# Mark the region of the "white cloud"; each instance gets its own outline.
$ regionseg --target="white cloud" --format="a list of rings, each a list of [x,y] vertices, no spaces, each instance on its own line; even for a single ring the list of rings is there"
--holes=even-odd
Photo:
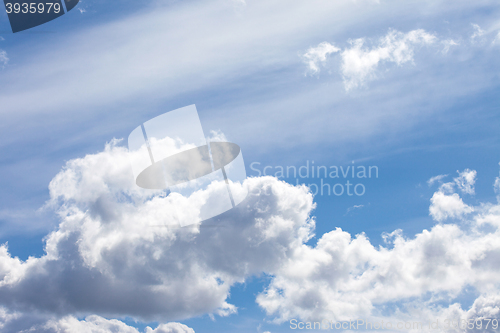
[[[328,42],[322,42],[316,47],[311,47],[303,56],[304,60],[312,73],[317,73],[321,70],[319,66],[325,62],[327,58],[327,56],[333,53],[339,52],[341,50]]]
[[[195,333],[195,331],[191,328],[190,328],[185,325],[178,323],[169,323],[160,325],[155,329],[147,328],[145,333]]]
[[[298,246],[310,238],[315,222],[308,216],[314,207],[311,194],[305,186],[295,187],[270,177],[248,179],[245,183],[249,190],[249,196],[245,202],[214,220],[210,228],[198,227],[181,228],[174,226],[191,219],[189,212],[194,211],[211,195],[225,188],[225,184],[212,183],[207,190],[197,192],[187,199],[175,193],[166,197],[160,192],[142,190],[136,187],[129,163],[127,149],[117,146],[119,140],[114,140],[100,153],[69,161],[49,185],[51,198],[47,206],[56,209],[61,221],[59,228],[47,236],[44,256],[23,261],[10,256],[5,245],[0,248],[0,303],[12,311],[24,313],[30,309],[59,314],[91,314],[167,320],[191,317],[206,313],[226,316],[237,312],[236,307],[226,302],[232,285],[250,276],[272,271]]]
[[[0,63],[3,63],[2,67],[3,67],[8,63],[9,59],[7,55],[6,51],[0,49]]]
[[[459,46],[460,44],[452,39],[448,39],[441,42],[443,45],[444,46],[442,52],[444,54],[448,53],[451,47],[454,46]]]
[[[476,192],[475,191],[474,187],[477,174],[478,173],[474,170],[466,169],[465,170],[461,172],[457,171],[459,173],[459,177],[455,178],[454,179],[455,182],[458,188],[464,193],[472,195]]]
[[[499,32],[493,41],[493,44],[497,44],[500,43],[500,32]]]
[[[475,24],[472,24],[473,29],[474,31],[472,35],[471,36],[471,40],[474,41],[475,41],[475,39],[484,35],[485,33],[485,31],[481,29],[479,25]]]
[[[95,315],[86,317],[85,320],[79,320],[72,316],[67,316],[58,320],[49,320],[46,324],[26,330],[22,333],[34,332],[47,333],[66,333],[81,332],[104,333],[118,332],[121,333],[138,333],[138,330],[118,320],[114,319],[109,320]]]
[[[134,186],[125,148],[118,146],[115,139],[100,153],[69,161],[50,184],[51,201],[47,206],[56,208],[61,220],[60,227],[46,237],[46,255],[24,261],[11,257],[5,245],[0,248],[0,303],[7,309],[0,313],[6,333],[32,329],[34,324],[20,319],[37,310],[57,317],[37,324],[36,332],[42,329],[59,332],[75,327],[82,330],[136,332],[121,322],[100,317],[104,316],[170,320],[208,313],[224,316],[236,312],[236,307],[227,302],[231,286],[251,276],[266,273],[273,277],[267,289],[257,297],[258,304],[279,321],[294,317],[307,319],[392,318],[420,315],[429,317],[457,312],[468,315],[497,311],[498,305],[491,295],[497,295],[500,253],[500,205],[484,204],[474,208],[466,205],[456,193],[444,193],[442,185],[431,199],[431,213],[437,221],[473,212],[467,225],[439,224],[407,240],[400,229],[383,235],[388,247],[374,247],[364,234],[353,236],[338,228],[323,235],[314,247],[305,244],[313,236],[314,220],[309,217],[314,207],[311,193],[303,186],[295,187],[269,177],[247,179],[245,184],[251,192],[247,201],[211,222],[213,227],[168,228],[171,222],[191,218],[183,212],[196,208],[208,193],[203,191],[189,198],[139,190]],[[481,296],[467,313],[452,301],[467,287],[472,286]],[[450,186],[469,192],[476,174],[467,168]],[[172,323],[159,326],[155,332],[193,332],[188,327]],[[76,313],[90,315],[84,320],[74,319]],[[394,311],[381,311],[390,303]]]
[[[390,233],[386,232],[383,232],[382,235],[381,235],[384,242],[384,243],[389,244],[393,244],[395,239],[401,238],[403,234],[403,230],[401,229],[397,229]]]
[[[153,100],[162,101],[186,92],[226,85],[243,76],[266,72],[271,68],[286,68],[291,64],[296,65],[296,50],[311,42],[309,37],[317,32],[317,21],[330,22],[330,17],[325,13],[335,13],[342,9],[347,13],[358,15],[358,7],[347,0],[314,6],[308,3],[288,3],[282,0],[276,4],[281,10],[270,10],[268,1],[252,2],[252,6],[245,6],[244,19],[234,11],[234,4],[244,2],[224,0],[204,3],[194,9],[182,3],[169,4],[156,1],[145,4],[139,13],[117,15],[102,24],[85,26],[71,32],[70,39],[63,30],[48,43],[41,43],[36,56],[27,55],[18,60],[16,71],[9,73],[9,86],[20,95],[13,96],[0,89],[0,103],[12,113],[17,111],[26,114],[29,103],[22,100],[39,100],[37,112],[67,112],[67,105],[74,105],[73,112],[78,113],[75,108],[89,112],[92,107],[113,106],[119,101],[130,100],[144,100],[145,94]],[[30,83],[16,84],[15,78],[25,74],[37,76]],[[53,99],[48,91],[61,91],[61,97]],[[200,25],[204,29],[195,29],[193,22]],[[62,70],[54,73],[53,68],[57,65]],[[66,40],[66,44],[58,43],[59,38]],[[184,31],[185,35],[181,39],[178,31]],[[306,10],[310,15],[302,15]],[[79,94],[70,93],[79,90]],[[158,40],[167,41],[161,44]],[[18,98],[22,95],[29,98]],[[43,87],[38,82],[44,82]]]
[[[184,82],[198,82],[192,77],[205,77],[199,75],[201,68],[206,70],[206,65],[211,71],[214,64],[223,64],[226,71],[220,71],[220,68],[212,70],[224,76],[230,73],[234,73],[243,68],[253,68],[253,65],[268,61],[273,64],[275,59],[270,59],[266,57],[273,52],[265,52],[261,49],[255,47],[256,43],[247,43],[248,40],[241,37],[246,31],[238,30],[238,33],[231,32],[235,39],[209,47],[202,42],[208,38],[202,34],[193,38],[193,34],[181,40],[191,40],[193,44],[173,43],[165,43],[169,45],[164,49],[150,42],[160,40],[176,41],[175,35],[170,35],[164,31],[160,34],[151,34],[150,26],[160,27],[162,22],[168,21],[169,17],[149,16],[133,23],[127,22],[121,26],[98,26],[97,32],[102,34],[102,40],[93,32],[77,37],[84,37],[82,43],[82,38],[74,38],[82,45],[80,49],[73,44],[65,44],[64,52],[57,50],[52,53],[62,56],[49,61],[42,55],[40,63],[36,62],[36,67],[24,69],[26,75],[33,74],[35,78],[34,82],[48,76],[47,71],[52,75],[54,65],[63,60],[64,70],[60,71],[67,73],[68,77],[74,77],[74,80],[65,80],[66,76],[61,76],[58,72],[54,72],[52,78],[54,78],[52,82],[47,82],[47,91],[42,91],[39,85],[35,88],[29,87],[11,98],[6,91],[1,102],[10,102],[14,109],[24,116],[24,110],[31,110],[27,105],[28,101],[39,100],[44,111],[51,110],[66,110],[68,104],[77,107],[82,104],[84,108],[91,103],[102,105],[112,105],[128,96],[141,95],[143,86],[146,92],[152,87],[161,87],[161,91],[173,91],[173,95],[186,88]],[[95,201],[90,201],[91,205],[88,213],[92,213],[99,209],[105,213],[106,207],[106,196],[104,195]],[[140,33],[134,31],[132,35],[129,30],[123,28],[123,35],[120,31],[120,36],[129,35],[131,36],[123,39],[117,38],[113,44],[109,44],[109,35],[113,35],[123,27],[132,26]],[[117,49],[125,51],[119,53],[127,55],[126,59],[113,59],[108,62],[104,61],[109,54],[113,54]],[[205,17],[206,12],[212,13],[216,11],[211,7],[209,12],[203,6],[201,10],[202,15],[189,9],[189,14],[197,18]],[[276,46],[276,41],[282,39],[281,35],[277,33],[270,43],[273,50],[283,50],[283,45]],[[226,51],[241,50],[241,53],[235,52],[231,54],[227,52],[220,52],[220,45],[231,45],[231,49],[225,49]],[[167,80],[165,73],[175,78],[184,77],[183,81],[179,83],[176,78],[174,84]],[[184,61],[178,61],[166,50],[170,48],[179,53],[179,58]],[[266,34],[276,31],[268,25],[259,25]],[[148,55],[141,54],[141,48],[136,47],[137,41],[141,41],[142,50],[148,50]],[[47,93],[48,91],[61,91],[60,96]],[[141,69],[140,64],[155,64],[154,68],[147,66]],[[175,64],[181,69],[171,68],[163,64]],[[220,36],[212,31],[207,31],[207,36]],[[186,26],[176,26],[176,29],[189,31]],[[108,78],[121,78],[121,74],[127,75],[125,79],[112,80]],[[257,35],[253,40],[263,41],[262,35]],[[153,58],[157,53],[162,55],[161,61]],[[239,64],[226,60],[236,59],[241,60]],[[325,11],[325,16],[331,21],[331,14]],[[26,64],[34,64],[33,59],[27,59]],[[92,83],[100,81],[101,85],[93,87]],[[300,29],[289,28],[290,34]],[[176,11],[172,16],[183,17]],[[218,31],[229,30],[226,25]],[[212,75],[205,83],[214,81]],[[269,105],[262,109],[269,113]],[[69,86],[59,86],[60,81]],[[144,27],[145,33],[141,32],[139,27]],[[123,68],[131,69],[124,74]],[[255,54],[262,54],[267,56],[257,57]],[[257,59],[251,63],[247,58]],[[237,44],[238,40],[246,41],[241,44]],[[317,16],[311,15],[315,20],[319,20]],[[214,27],[209,24],[200,24],[209,27]],[[193,51],[199,51],[191,58]],[[233,46],[243,45],[241,49]],[[92,194],[86,193],[88,197],[92,198]],[[207,56],[200,58],[199,53]],[[97,218],[105,215],[98,213]],[[71,93],[80,90],[79,94]],[[193,68],[194,75],[189,72]],[[134,77],[138,73],[145,74]],[[109,213],[113,213],[113,209],[109,209]],[[74,49],[74,54],[68,51]],[[355,132],[360,133],[365,132],[361,130]],[[11,262],[11,257],[5,262]],[[81,66],[74,66],[75,62]],[[76,249],[73,253],[79,254]],[[18,277],[17,273],[11,276]],[[132,82],[130,86],[125,83]],[[40,66],[40,71],[35,70]],[[278,19],[272,22],[280,22]],[[213,38],[209,43],[213,44]],[[95,64],[103,64],[96,67]],[[10,114],[18,114],[16,111]],[[78,204],[86,204],[85,201]],[[26,96],[24,99],[19,96]],[[252,23],[252,27],[257,26]],[[194,89],[199,89],[197,85]],[[201,64],[203,62],[209,65]],[[183,75],[187,73],[192,75]],[[9,82],[13,80],[5,80]]]
[[[382,62],[390,62],[395,63],[399,66],[405,63],[413,63],[414,50],[416,46],[421,45],[432,44],[437,38],[433,35],[421,29],[411,31],[406,34],[395,30],[390,30],[388,34],[380,39],[379,43],[371,49],[364,47],[366,39],[362,38],[350,41],[351,47],[342,52],[342,72],[346,91],[362,85],[368,80],[375,76],[375,71]]]
[[[461,172],[457,171],[458,177],[454,178],[452,182],[442,183],[441,180],[448,175],[439,175],[431,178],[428,182],[430,187],[434,182],[439,181],[441,184],[438,191],[434,193],[433,197],[431,199],[431,205],[429,209],[430,214],[435,220],[440,221],[450,218],[459,218],[466,214],[473,212],[475,208],[466,205],[457,193],[455,193],[455,188],[466,194],[474,195],[475,191],[474,187],[477,174],[475,170],[466,169]]]
[[[294,317],[307,319],[392,318],[420,315],[429,317],[457,312],[470,316],[498,310],[497,296],[500,253],[500,205],[485,204],[475,207],[467,206],[456,193],[444,193],[442,185],[431,199],[431,213],[437,221],[473,212],[467,225],[439,224],[407,240],[399,230],[385,234],[386,247],[374,247],[363,233],[354,237],[339,228],[322,235],[314,247],[305,244],[312,237],[315,222],[309,216],[314,207],[311,193],[303,186],[295,187],[269,177],[247,179],[245,184],[251,192],[247,201],[211,222],[213,228],[194,227],[184,228],[153,227],[170,225],[172,221],[191,218],[183,212],[196,208],[209,192],[201,192],[189,198],[139,190],[134,185],[126,151],[115,139],[101,152],[70,161],[50,184],[51,202],[47,205],[56,209],[62,221],[57,229],[46,237],[46,255],[22,261],[9,255],[6,244],[0,248],[0,303],[6,308],[0,314],[6,332],[17,332],[35,327],[32,323],[18,318],[40,311],[55,315],[55,319],[36,324],[36,331],[44,330],[60,332],[75,327],[82,330],[136,332],[121,322],[105,319],[99,316],[174,319],[209,313],[225,316],[236,312],[236,307],[227,302],[231,285],[262,273],[273,275],[270,285],[257,298],[258,304],[279,321]],[[467,313],[452,301],[469,285],[481,295]],[[466,169],[449,185],[470,193],[476,175],[474,171]],[[192,332],[187,327],[172,323],[162,325],[152,332]],[[84,320],[74,319],[76,313],[90,315]],[[382,311],[389,305],[396,310]],[[218,191],[216,186],[206,191]]]
[[[338,149],[346,149],[344,142],[375,142],[371,138],[382,133],[397,135],[447,109],[456,98],[489,88],[492,82],[491,59],[482,58],[466,66],[450,61],[446,64],[431,56],[412,73],[412,80],[396,75],[376,89],[364,92],[364,99],[342,94],[342,80],[334,77],[323,80],[301,80],[295,71],[303,72],[304,66],[296,53],[325,40],[340,47],[336,42],[359,36],[380,37],[386,33],[388,20],[396,12],[411,19],[407,22],[408,31],[419,26],[443,29],[442,25],[436,23],[436,17],[448,16],[451,8],[433,4],[437,16],[419,16],[421,4],[404,2],[382,3],[376,6],[368,2],[354,4],[350,1],[313,2],[251,1],[242,16],[234,15],[234,5],[228,0],[202,3],[194,9],[182,1],[167,3],[158,1],[148,2],[138,14],[122,16],[123,10],[98,25],[78,25],[50,36],[50,41],[33,41],[37,54],[24,52],[21,43],[9,46],[8,55],[18,54],[15,67],[11,66],[13,59],[2,73],[4,79],[0,85],[0,103],[4,112],[3,146],[18,144],[21,136],[27,150],[39,143],[45,146],[32,152],[39,154],[43,151],[65,151],[60,147],[70,142],[88,143],[87,128],[95,128],[104,137],[116,134],[99,113],[105,107],[109,116],[121,120],[116,124],[124,134],[137,123],[138,109],[152,116],[179,96],[210,96],[211,102],[204,121],[214,124],[211,128],[221,128],[239,144],[257,148],[263,136],[274,142],[274,147],[295,148],[300,136],[300,147],[319,147],[318,142],[338,145]],[[480,4],[462,1],[454,3],[452,12],[474,11]],[[45,158],[40,158],[39,173],[50,172],[55,168]],[[324,123],[324,118],[334,109],[339,111],[335,122]],[[56,144],[49,144],[44,139],[48,127]],[[420,108],[423,95],[429,103],[440,107]],[[333,26],[330,19],[342,12],[341,18]],[[311,99],[318,102],[311,118]],[[30,82],[19,82],[18,77],[31,77]],[[18,163],[31,166],[33,161],[27,159]],[[35,186],[42,190],[46,185],[44,180]],[[247,87],[247,82],[261,88],[257,90]],[[19,225],[16,221],[7,221],[13,228]],[[227,93],[228,87],[234,87],[235,93]],[[181,39],[177,31],[186,31]],[[122,102],[131,106],[124,109]]]
[[[500,312],[498,273],[500,269],[500,205],[483,204],[473,209],[475,213],[464,225],[450,224],[437,224],[430,230],[425,230],[410,239],[404,237],[400,229],[384,236],[391,248],[373,246],[363,233],[354,237],[339,228],[323,235],[314,247],[303,245],[295,251],[293,257],[276,271],[270,286],[256,298],[259,305],[279,323],[292,318],[320,321],[324,319],[338,321],[360,318],[367,320],[398,320],[423,321],[454,318],[495,318]],[[464,293],[467,287],[480,295],[469,310],[464,310],[456,301],[456,297]],[[457,214],[456,204],[463,210],[464,205],[457,195],[448,197],[438,189],[433,199],[455,200],[445,214]],[[493,228],[488,230],[480,227],[486,224]]]
[[[207,141],[210,142],[229,142],[229,140],[227,138],[224,133],[223,134],[220,130],[214,131],[216,130],[211,130],[209,136],[207,136]]]
[[[30,333],[73,333],[77,332],[94,333],[140,333],[140,331],[133,327],[128,325],[121,321],[114,319],[108,319],[95,315],[88,316],[84,319],[80,320],[75,317],[70,315],[57,319],[40,319],[41,322],[34,324],[29,322],[34,320],[29,315],[11,314],[6,317],[1,314],[6,312],[0,307],[0,324],[4,323],[8,324],[2,328],[8,330],[3,332]],[[144,333],[196,333],[193,329],[180,323],[174,322],[164,324],[160,324],[155,330],[150,327],[145,328]],[[28,321],[28,328],[20,330],[16,330],[15,326],[16,322],[12,327],[14,321]]]
[[[494,186],[494,190],[497,195],[497,199],[500,204],[500,176],[495,178]]]
[[[447,174],[445,175],[438,175],[430,178],[427,182],[428,186],[432,186],[435,182],[441,182],[442,180],[443,179],[449,175]]]
[[[6,324],[12,321],[17,319],[19,316],[19,314],[9,312],[6,308],[0,306],[0,330],[1,328],[3,332],[4,331],[6,330]]]
[[[415,30],[405,33],[391,29],[386,36],[382,37],[375,46],[370,49],[365,47],[366,41],[365,37],[353,40],[349,40],[351,47],[343,50],[327,42],[320,43],[317,47],[311,48],[302,56],[312,74],[320,72],[320,65],[325,63],[328,55],[342,51],[341,54],[342,61],[341,70],[343,77],[345,89],[350,90],[364,84],[367,80],[372,79],[376,76],[376,70],[382,62],[390,62],[395,63],[399,66],[408,62],[413,63],[415,46],[433,44],[438,38],[422,29]],[[444,46],[443,54],[447,52],[452,45],[459,45],[451,39],[442,42]]]
[[[378,306],[423,296],[427,293],[438,293],[443,292],[458,293],[471,276],[467,257],[461,250],[468,240],[457,226],[435,226],[431,231],[425,231],[412,240],[406,240],[401,236],[396,236],[393,249],[375,248],[363,234],[353,237],[339,228],[322,236],[315,248],[304,246],[295,255],[277,274],[266,291],[258,296],[257,301],[270,315],[276,315],[279,321],[297,317],[310,320],[348,320],[352,318],[368,318],[377,314]]]
[[[431,199],[431,205],[429,209],[430,214],[434,219],[438,221],[442,221],[448,218],[458,218],[473,211],[474,209],[464,203],[457,193],[455,193],[448,195],[438,190]]]
[[[357,209],[360,209],[364,207],[364,205],[355,205],[353,206],[348,208],[345,215],[346,215],[350,212]]]

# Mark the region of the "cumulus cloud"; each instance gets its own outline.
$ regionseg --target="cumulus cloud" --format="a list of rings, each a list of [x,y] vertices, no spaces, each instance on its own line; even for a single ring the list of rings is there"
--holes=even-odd
[[[303,56],[304,60],[308,66],[309,70],[313,73],[318,73],[320,70],[320,65],[326,62],[327,56],[333,53],[339,52],[340,50],[339,48],[327,42],[321,42],[318,46],[310,48]]]
[[[91,315],[81,320],[75,317],[70,315],[57,319],[40,320],[42,321],[36,324],[32,324],[29,328],[21,330],[15,330],[16,321],[25,320],[23,321],[33,322],[32,318],[28,316],[20,314],[12,314],[8,317],[2,316],[2,310],[0,310],[0,320],[2,320],[3,328],[2,332],[10,331],[18,333],[73,333],[78,332],[101,333],[140,333],[140,331],[133,327],[128,325],[121,321],[114,319],[108,319],[95,315]],[[146,327],[143,333],[196,333],[193,329],[180,323],[174,322],[164,324],[160,324],[155,330],[150,327]]]
[[[414,297],[420,297],[427,292],[438,292],[445,290],[458,292],[464,280],[453,284],[447,283],[447,277],[454,280],[464,266],[459,260],[462,256],[455,258],[460,252],[464,240],[459,240],[458,244],[454,244],[461,235],[461,231],[455,226],[437,226],[431,231],[425,231],[413,240],[406,240],[401,236],[396,237],[393,251],[385,248],[376,249],[362,233],[354,238],[348,233],[339,228],[322,236],[315,248],[304,246],[297,252],[295,258],[282,268],[273,280],[266,291],[258,296],[257,301],[268,313],[276,315],[278,320],[283,321],[293,316],[313,320],[331,319],[340,321],[358,317],[369,318],[377,306]],[[438,275],[443,279],[437,282]]]
[[[429,208],[429,214],[437,221],[442,221],[449,218],[459,218],[474,211],[474,208],[466,205],[455,190],[456,187],[463,193],[474,195],[474,186],[476,179],[477,172],[474,170],[466,169],[461,172],[457,171],[459,177],[453,178],[453,182],[442,183],[437,192],[431,197],[431,204]],[[439,181],[444,177],[442,175],[430,178],[427,184],[432,185],[435,181]]]
[[[244,185],[249,189],[248,199],[234,209],[207,222],[211,228],[195,227],[179,228],[192,218],[189,212],[195,210],[223,185],[215,182],[204,191],[199,191],[187,198],[175,193],[166,196],[160,191],[146,191],[135,186],[128,159],[128,151],[114,140],[102,152],[69,161],[63,169],[50,183],[50,200],[46,207],[55,209],[61,220],[59,227],[46,237],[45,256],[22,261],[10,255],[6,243],[0,249],[0,303],[11,311],[22,313],[33,311],[61,316],[77,313],[159,320],[182,319],[207,313],[224,316],[237,312],[236,306],[226,302],[231,286],[237,282],[243,282],[249,276],[271,271],[289,256],[296,246],[310,239],[315,221],[308,216],[314,207],[311,193],[305,186],[295,187],[270,177],[247,179]],[[169,331],[171,327],[164,327],[158,332]],[[77,325],[92,325],[86,322]]]
[[[429,209],[430,214],[434,219],[438,221],[442,221],[448,218],[458,218],[464,215],[473,211],[473,208],[465,204],[456,192],[450,195],[448,195],[440,191],[435,193],[431,199],[431,205]]]
[[[187,326],[179,323],[166,323],[168,324],[164,324],[160,325],[155,329],[148,328],[146,329],[146,333],[195,333],[195,331]]]
[[[454,192],[456,187],[463,193],[472,195],[476,192],[474,187],[477,174],[475,170],[466,169],[461,172],[457,171],[458,177],[454,178],[452,182],[442,183],[438,190],[431,199],[431,204],[429,210],[430,214],[435,220],[440,221],[450,218],[459,218],[466,214],[473,212],[474,208],[465,204],[458,194]],[[442,181],[440,180],[446,176],[441,175],[433,177],[428,181],[429,187],[436,181]]]
[[[58,320],[50,320],[46,323],[44,325],[36,326],[24,331],[25,332],[31,332],[29,331],[44,333],[66,333],[81,332],[104,333],[114,332],[127,333],[138,333],[138,330],[118,320],[112,319],[113,320],[108,320],[99,316],[93,315],[81,320],[79,320],[72,316],[67,316]]]
[[[294,252],[294,256],[277,271],[267,289],[258,296],[257,302],[278,323],[294,318],[317,321],[327,320],[340,321],[361,318],[373,320],[429,320],[457,318],[496,318],[500,312],[498,273],[500,269],[500,205],[484,204],[474,208],[474,213],[469,220],[461,224],[439,224],[410,238],[405,238],[401,229],[385,235],[384,239],[390,246],[375,247],[363,233],[354,237],[339,228],[323,235],[314,247],[303,244]],[[464,309],[455,299],[470,287],[479,295],[470,309]],[[447,196],[439,188],[434,199],[457,200],[449,204],[453,207],[445,214],[456,214],[458,201],[458,210],[465,208],[458,194]],[[442,216],[437,213],[436,220]]]
[[[271,277],[269,285],[257,297],[257,303],[278,322],[293,318],[316,320],[348,320],[352,318],[430,318],[457,315],[474,318],[499,312],[500,204],[467,205],[454,190],[471,193],[476,175],[475,171],[466,169],[451,182],[441,185],[431,199],[431,214],[438,222],[470,213],[469,219],[461,224],[439,224],[410,238],[405,237],[402,229],[383,234],[385,246],[375,247],[364,234],[352,235],[338,228],[321,236],[314,247],[306,243],[313,237],[315,222],[311,215],[314,205],[310,191],[305,186],[292,186],[271,177],[250,178],[244,183],[250,194],[244,203],[216,218],[205,222],[210,228],[195,226],[180,228],[172,225],[191,218],[186,212],[197,207],[213,191],[218,191],[217,184],[188,198],[138,189],[134,184],[126,150],[115,139],[102,152],[69,161],[49,185],[51,198],[47,206],[55,209],[61,220],[60,226],[46,237],[45,255],[39,258],[32,257],[24,261],[10,255],[6,244],[0,247],[0,321],[2,332],[138,332],[135,328],[113,319],[128,316],[139,319],[174,320],[205,314],[226,316],[237,312],[237,308],[228,302],[231,286],[253,275],[266,274]],[[473,288],[479,295],[471,309],[463,309],[455,300],[467,287]],[[145,333],[194,332],[190,328],[178,323],[166,323],[154,329],[147,328]]]
[[[364,38],[356,39],[350,41],[351,47],[346,49],[342,52],[342,72],[346,89],[346,91],[364,84],[369,79],[375,77],[375,71],[382,62],[391,62],[400,66],[408,62],[412,63],[414,58],[414,50],[416,46],[434,43],[437,38],[433,35],[421,29],[405,33],[394,30],[390,30],[388,34],[380,39],[378,44],[371,48],[364,47],[366,42]]]

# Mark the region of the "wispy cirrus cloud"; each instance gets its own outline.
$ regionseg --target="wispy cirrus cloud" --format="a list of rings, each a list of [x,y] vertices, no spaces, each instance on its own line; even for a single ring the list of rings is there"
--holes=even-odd
[[[312,47],[303,55],[304,61],[308,64],[309,70],[313,73],[318,73],[320,70],[320,65],[326,61],[328,55],[341,51],[339,50],[341,49],[327,42],[322,42],[316,47]]]
[[[432,186],[433,184],[437,182],[441,182],[442,180],[448,176],[448,174],[444,174],[446,175],[438,175],[430,178],[427,182],[428,186]]]
[[[2,67],[5,67],[9,61],[9,59],[7,55],[7,52],[3,50],[0,49],[0,63],[2,63]]]
[[[345,216],[350,213],[350,212],[358,209],[361,209],[365,206],[363,205],[355,205],[353,206],[348,208],[345,214],[343,215]]]
[[[494,40],[493,39],[493,44],[499,44],[500,42],[500,32],[498,32]]]
[[[460,43],[452,39],[446,39],[448,40],[444,40],[440,43],[444,46],[443,47],[442,53],[444,54],[448,53],[450,49],[454,46],[459,46],[460,44]]]
[[[475,23],[471,24],[473,29],[473,32],[470,38],[473,42],[477,39],[485,35],[485,31],[477,24],[473,24]]]
[[[498,177],[496,177],[495,180],[494,185],[493,183],[495,193],[497,194],[497,200],[500,204],[500,176]],[[500,163],[499,164],[500,166]]]

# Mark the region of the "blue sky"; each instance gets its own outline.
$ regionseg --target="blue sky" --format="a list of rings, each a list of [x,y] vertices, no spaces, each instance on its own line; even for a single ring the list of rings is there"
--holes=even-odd
[[[268,183],[249,167],[255,161],[264,166],[303,166],[308,160],[324,166],[377,165],[380,177],[363,180],[367,192],[361,196],[316,196],[306,216],[314,216],[314,236],[295,249],[291,244],[289,262],[302,263],[296,252],[302,245],[318,251],[318,239],[339,227],[353,238],[363,233],[374,248],[395,246],[384,242],[382,235],[402,228],[402,244],[412,245],[435,226],[458,226],[472,243],[487,244],[497,233],[495,224],[480,238],[472,225],[485,216],[494,215],[498,204],[494,184],[499,174],[499,96],[500,8],[496,1],[418,1],[360,0],[287,2],[282,0],[155,1],[147,3],[123,0],[119,5],[97,0],[84,0],[73,11],[53,21],[24,32],[12,34],[6,14],[0,14],[0,200],[0,244],[9,243],[0,276],[15,276],[11,258],[18,257],[26,268],[28,257],[46,258],[46,241],[51,238],[55,247],[64,246],[55,237],[64,230],[67,216],[60,211],[77,202],[83,213],[91,211],[92,202],[79,202],[69,185],[56,184],[49,193],[49,182],[73,168],[71,161],[81,161],[80,170],[101,174],[85,161],[105,153],[104,146],[114,138],[125,138],[108,154],[119,159],[129,133],[139,124],[167,111],[195,103],[205,131],[216,130],[241,147],[248,176],[256,178],[253,191]],[[420,309],[422,318],[441,318],[459,303],[468,319],[479,313],[480,298],[498,294],[498,285],[486,279],[499,271],[494,267],[486,272],[472,269],[467,280],[456,282],[451,291],[443,287],[419,287],[409,284],[421,294],[396,293],[392,300],[378,301],[367,291],[347,292],[334,283],[312,287],[315,280],[309,275],[302,284],[327,292],[338,293],[369,302],[375,310],[354,309],[349,313],[339,309],[342,305],[319,302],[315,311],[294,301],[293,297],[274,298],[265,292],[273,289],[296,290],[282,258],[270,265],[227,277],[228,289],[196,311],[173,314],[166,308],[154,308],[150,317],[131,307],[124,310],[112,302],[104,308],[97,302],[84,303],[75,292],[67,310],[53,309],[24,295],[22,281],[36,278],[24,272],[13,292],[0,292],[0,308],[38,326],[51,320],[61,326],[65,315],[80,319],[76,325],[95,325],[83,319],[91,315],[120,320],[142,332],[147,327],[177,321],[199,332],[289,332],[288,318],[294,318],[399,318],[397,312],[381,315],[383,307],[395,306],[411,318],[418,316],[407,309],[408,304]],[[453,190],[441,184],[451,183],[467,169],[478,171],[472,183],[476,191],[469,193],[456,184]],[[284,190],[276,200],[308,200],[304,193],[273,180],[272,186]],[[224,301],[238,308],[237,313],[216,314]],[[20,322],[5,315],[0,319],[13,333]],[[70,291],[78,289],[62,272],[54,286],[67,284]],[[92,194],[95,189],[76,183],[75,190]],[[230,220],[250,221],[250,215],[224,216]],[[430,187],[427,180],[438,175],[449,175]],[[213,263],[213,274],[229,274]],[[29,317],[28,308],[37,308],[37,314]],[[55,193],[67,195],[61,204]],[[177,326],[166,332],[185,332]],[[89,259],[81,249],[74,254]],[[295,186],[297,179],[287,178],[287,182]],[[319,181],[300,179],[305,185]],[[499,308],[500,296],[491,301]],[[486,291],[477,286],[481,283],[490,287]],[[468,213],[462,202],[475,210]]]

